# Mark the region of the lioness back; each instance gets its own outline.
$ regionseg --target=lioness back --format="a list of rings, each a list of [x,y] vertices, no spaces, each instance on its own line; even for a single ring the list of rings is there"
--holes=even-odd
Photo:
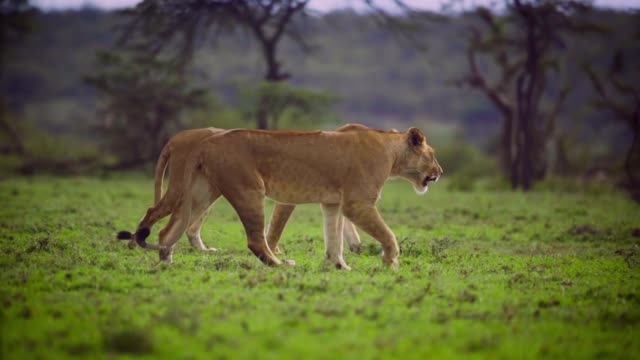
[[[388,170],[393,159],[390,159],[386,150],[381,131],[364,129],[360,131],[347,132],[295,131],[266,131],[235,129],[220,133],[205,140],[206,148],[202,164],[210,169],[208,173],[221,182],[234,181],[253,181],[258,174],[266,195],[278,201],[288,203],[339,203],[341,196],[341,190],[352,176],[358,176],[362,167],[373,168],[381,167]],[[386,180],[386,176],[381,175],[358,180],[363,183],[372,182],[377,186]]]

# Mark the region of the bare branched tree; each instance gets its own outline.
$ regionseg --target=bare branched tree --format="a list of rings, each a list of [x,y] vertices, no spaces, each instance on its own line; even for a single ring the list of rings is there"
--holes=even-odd
[[[304,50],[311,48],[302,24],[305,17],[309,15],[308,0],[144,0],[134,8],[123,12],[128,19],[120,43],[133,45],[151,54],[159,54],[164,51],[172,53],[176,66],[183,67],[191,60],[195,47],[202,41],[214,41],[220,33],[239,29],[249,32],[259,45],[265,66],[264,81],[274,83],[287,80],[291,75],[285,70],[278,56],[278,47],[284,37],[290,38]],[[411,34],[413,30],[407,21],[401,21],[399,17],[390,15],[374,0],[363,0],[363,4],[369,7],[383,25],[399,34]],[[256,114],[257,127],[263,129],[268,127],[267,99]],[[403,13],[414,14],[402,0],[393,1]]]
[[[177,66],[184,67],[191,59],[197,42],[203,40],[215,41],[218,34],[240,28],[250,32],[259,45],[265,66],[264,80],[270,82],[279,82],[289,78],[290,74],[285,71],[277,55],[278,46],[284,36],[288,36],[305,48],[307,44],[303,34],[294,25],[294,17],[305,16],[307,0],[146,0],[133,9],[124,11],[124,14],[130,18],[121,39],[121,43],[133,44],[150,53],[157,54],[164,50],[174,50],[174,61]],[[266,110],[257,111],[257,127],[262,129],[267,128],[268,122]]]
[[[562,36],[567,33],[581,33],[594,30],[590,25],[580,23],[576,14],[589,10],[586,2],[559,0],[554,1],[540,0],[528,1],[514,0],[506,2],[508,12],[503,15],[496,15],[491,10],[481,7],[474,10],[473,14],[477,21],[469,27],[469,44],[467,50],[469,73],[456,81],[456,85],[467,85],[482,91],[501,113],[503,120],[501,139],[501,155],[503,166],[509,174],[513,188],[521,187],[526,190],[530,189],[533,181],[545,174],[544,165],[544,157],[545,139],[556,134],[556,120],[571,89],[571,81],[566,81],[554,98],[550,107],[546,110],[541,108],[541,99],[549,88],[548,80],[552,71],[559,72],[559,52],[567,47]],[[499,72],[498,80],[492,81],[489,74],[480,67],[478,56],[488,57]]]
[[[608,70],[599,72],[588,65],[584,66],[598,97],[595,102],[596,106],[610,112],[620,121],[626,124],[632,133],[632,140],[625,158],[625,169],[631,188],[637,191],[640,187],[640,69],[637,63],[630,62],[624,51],[620,49],[614,53]],[[640,39],[640,28],[636,36]]]

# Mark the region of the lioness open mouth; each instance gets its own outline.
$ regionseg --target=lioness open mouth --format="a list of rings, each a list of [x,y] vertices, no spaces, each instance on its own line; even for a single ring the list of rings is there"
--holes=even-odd
[[[433,182],[437,182],[439,178],[439,176],[426,176],[422,182],[422,186],[425,187],[429,184],[427,183],[431,181]]]

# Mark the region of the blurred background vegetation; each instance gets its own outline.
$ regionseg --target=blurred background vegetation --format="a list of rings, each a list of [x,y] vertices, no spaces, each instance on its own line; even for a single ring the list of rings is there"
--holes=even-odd
[[[638,197],[640,183],[640,11],[600,8],[588,2],[557,0],[495,2],[495,8],[462,6],[453,1],[439,13],[410,8],[401,2],[394,10],[369,0],[358,9],[312,12],[307,1],[144,1],[133,8],[120,11],[106,11],[90,7],[60,11],[44,11],[23,0],[0,0],[2,23],[2,69],[0,87],[0,172],[4,175],[45,173],[68,174],[100,174],[115,170],[150,167],[168,138],[182,129],[211,126],[224,128],[331,129],[345,123],[360,123],[385,129],[417,126],[424,130],[450,180],[449,186],[466,191],[482,186],[496,189],[545,187],[565,191],[591,191],[621,187]]]

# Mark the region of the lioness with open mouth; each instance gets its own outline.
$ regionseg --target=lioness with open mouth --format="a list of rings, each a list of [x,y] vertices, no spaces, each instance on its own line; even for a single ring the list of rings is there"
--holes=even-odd
[[[411,182],[418,193],[426,193],[429,181],[437,181],[442,172],[433,150],[426,142],[424,135],[419,129],[411,128],[405,133],[389,132],[371,129],[342,132],[298,131],[272,131],[237,129],[225,131],[202,140],[189,155],[184,174],[186,187],[179,205],[172,213],[170,221],[161,232],[159,246],[150,246],[144,241],[149,234],[149,225],[157,221],[153,211],[147,212],[134,235],[139,246],[160,249],[160,260],[170,261],[174,245],[189,224],[200,218],[213,202],[221,196],[225,197],[235,209],[245,228],[249,249],[267,265],[282,265],[268,246],[264,233],[264,197],[268,196],[278,202],[290,204],[322,203],[324,215],[326,251],[328,258],[339,268],[348,268],[342,257],[341,213],[382,244],[384,263],[397,269],[399,250],[395,236],[383,221],[375,206],[384,182],[390,177],[399,176]]]

